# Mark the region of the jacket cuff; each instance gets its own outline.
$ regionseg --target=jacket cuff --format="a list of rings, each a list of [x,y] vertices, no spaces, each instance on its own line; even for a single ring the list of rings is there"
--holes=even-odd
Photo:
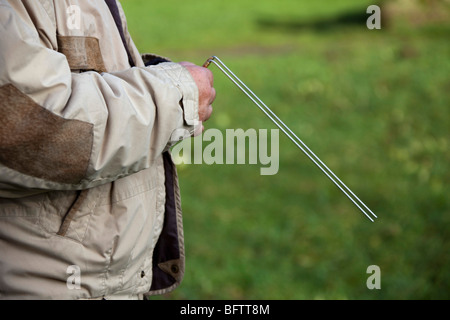
[[[189,127],[188,129],[192,134],[200,124],[198,111],[199,105],[199,97],[198,88],[194,80],[189,72],[186,68],[177,63],[169,62],[163,62],[155,66],[165,72],[167,76],[171,79],[174,85],[179,89],[182,96],[180,103],[184,113],[184,117],[185,125]]]

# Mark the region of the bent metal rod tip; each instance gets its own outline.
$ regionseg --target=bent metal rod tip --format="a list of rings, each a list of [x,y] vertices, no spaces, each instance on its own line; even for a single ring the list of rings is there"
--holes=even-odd
[[[214,61],[215,56],[211,56],[211,57],[207,59],[205,63],[204,62],[203,67],[208,68],[212,61],[213,59]]]

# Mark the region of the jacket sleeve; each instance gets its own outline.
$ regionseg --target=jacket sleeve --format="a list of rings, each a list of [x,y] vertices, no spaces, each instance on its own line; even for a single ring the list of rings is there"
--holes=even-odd
[[[38,31],[30,27],[8,5],[0,5],[0,197],[20,197],[48,190],[80,190],[107,183],[150,167],[155,158],[169,148],[171,144],[193,133],[198,119],[198,89],[188,71],[178,64],[170,62],[148,67],[135,67],[119,72],[102,74],[95,72],[72,73],[65,56],[45,46],[40,40]]]

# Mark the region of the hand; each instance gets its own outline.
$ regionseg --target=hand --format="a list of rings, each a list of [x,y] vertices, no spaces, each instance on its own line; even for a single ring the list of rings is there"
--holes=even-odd
[[[213,76],[212,72],[208,69],[194,64],[189,62],[180,62],[179,64],[186,68],[190,73],[194,80],[198,88],[199,94],[199,120],[201,123],[209,119],[213,111],[212,104],[214,101],[216,96],[216,92],[213,86]],[[203,132],[204,129],[203,124],[201,127]]]

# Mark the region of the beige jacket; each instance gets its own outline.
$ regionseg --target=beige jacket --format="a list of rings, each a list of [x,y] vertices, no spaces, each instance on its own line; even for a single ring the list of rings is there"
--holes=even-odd
[[[182,138],[176,134],[180,128],[193,132],[198,119],[198,90],[188,71],[176,63],[168,62],[146,67],[128,33],[124,13],[117,1],[115,16],[104,0],[0,0],[0,299],[34,298],[55,299],[137,298],[145,294],[162,294],[175,288],[181,281],[184,271],[184,254],[180,198],[175,167],[167,150],[172,143]]]

